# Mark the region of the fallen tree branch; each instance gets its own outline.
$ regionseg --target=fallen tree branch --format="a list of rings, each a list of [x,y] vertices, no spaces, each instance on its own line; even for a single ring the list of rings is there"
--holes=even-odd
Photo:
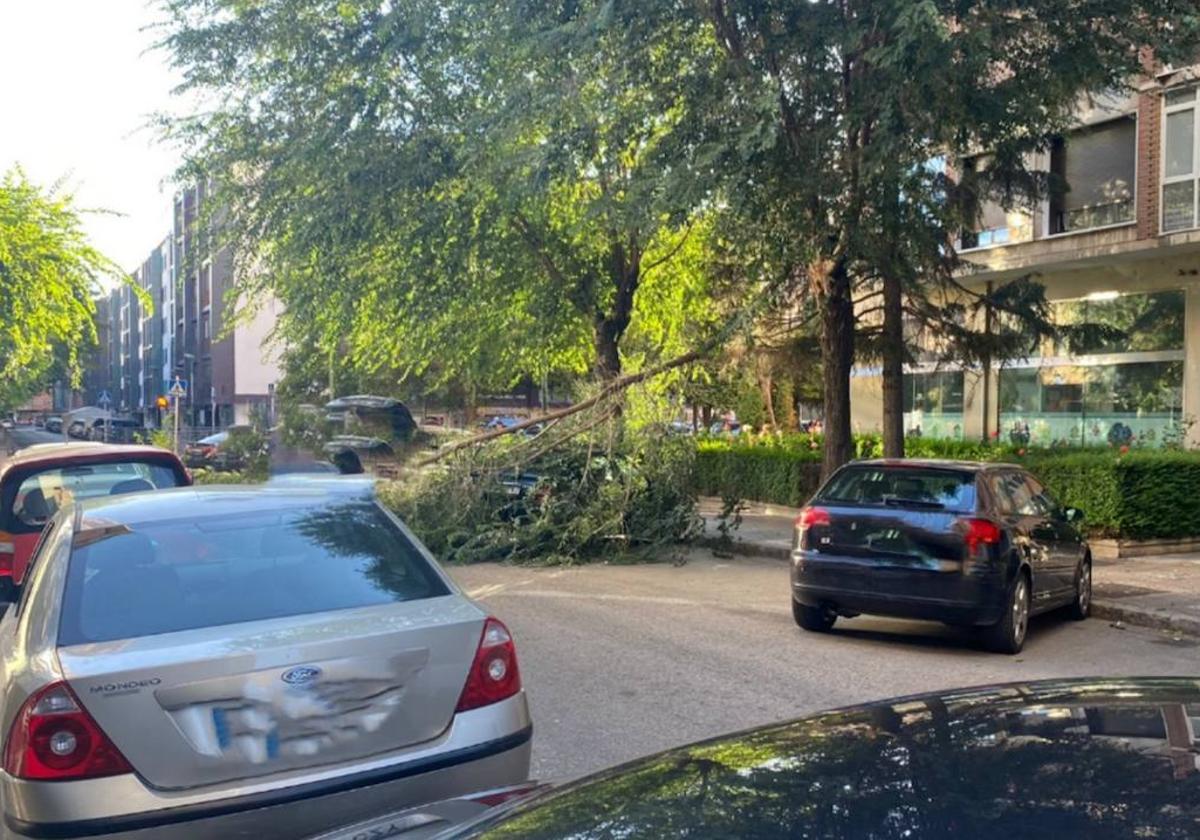
[[[532,418],[512,426],[493,430],[443,447],[435,454],[419,462],[417,468],[429,466],[460,450],[480,445],[510,434],[516,433],[536,425],[560,420],[590,408],[616,393],[673,369],[689,364],[701,358],[712,349],[713,342],[701,348],[691,351],[661,364],[636,373],[620,377],[606,384],[593,396],[570,406],[539,417]]]

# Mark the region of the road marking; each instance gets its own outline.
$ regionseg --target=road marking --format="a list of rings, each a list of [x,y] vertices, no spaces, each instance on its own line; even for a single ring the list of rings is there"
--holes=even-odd
[[[528,579],[497,584],[488,584],[467,591],[468,597],[475,600],[484,599],[508,590],[514,587],[524,586],[533,582],[532,577]]]

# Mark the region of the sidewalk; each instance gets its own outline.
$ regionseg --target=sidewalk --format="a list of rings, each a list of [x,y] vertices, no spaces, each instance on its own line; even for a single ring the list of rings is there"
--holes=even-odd
[[[1200,636],[1200,554],[1180,554],[1122,560],[1095,560],[1093,571],[1093,616],[1107,620]],[[790,556],[793,522],[799,511],[788,507],[751,503],[742,514],[742,523],[733,536],[732,553],[786,560]],[[706,518],[703,542],[711,546],[718,545],[717,517],[721,508],[720,499],[700,499],[700,513]]]

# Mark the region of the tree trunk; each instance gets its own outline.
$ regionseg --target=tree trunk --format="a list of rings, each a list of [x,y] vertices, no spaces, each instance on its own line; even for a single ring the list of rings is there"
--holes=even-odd
[[[883,446],[884,458],[903,458],[905,453],[903,410],[903,368],[905,353],[903,330],[903,307],[901,281],[894,273],[888,271],[883,280],[883,342],[882,346]]]
[[[853,457],[850,408],[850,378],[854,354],[854,315],[849,276],[844,262],[838,262],[830,271],[824,296],[822,311],[820,345],[821,349],[824,417],[824,438],[822,480]]]
[[[596,311],[593,318],[594,340],[596,353],[595,372],[601,382],[608,383],[618,378],[621,374],[619,344],[632,319],[634,300],[640,281],[641,265],[641,250],[632,237],[628,245],[614,237],[610,246],[609,261],[609,282],[613,285],[614,295],[610,313]]]
[[[759,383],[766,414],[767,420],[772,429],[778,429],[773,396],[773,383],[770,373],[766,373],[759,376]]]
[[[599,381],[607,383],[619,377],[621,373],[621,363],[619,349],[619,340],[624,328],[619,326],[610,318],[597,318],[594,325],[594,340],[596,355],[594,371]]]
[[[986,294],[984,314],[984,351],[981,355],[982,387],[982,443],[990,443],[991,408],[990,403],[991,397],[992,355],[990,349],[991,345],[993,313],[991,304],[993,289],[993,285],[990,280],[986,285]],[[997,417],[997,429],[999,429]]]

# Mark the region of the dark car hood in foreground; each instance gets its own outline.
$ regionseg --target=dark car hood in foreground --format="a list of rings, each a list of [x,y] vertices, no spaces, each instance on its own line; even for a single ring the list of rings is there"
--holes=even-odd
[[[558,789],[475,825],[462,835],[492,838],[963,838],[1200,838],[1200,679],[1078,680],[1020,684],[913,697],[824,714],[673,750]]]

